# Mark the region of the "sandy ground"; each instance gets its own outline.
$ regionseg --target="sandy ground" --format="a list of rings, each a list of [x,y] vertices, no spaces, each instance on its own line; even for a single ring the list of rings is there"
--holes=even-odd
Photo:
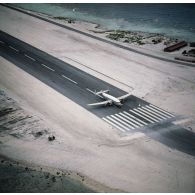
[[[14,160],[26,161],[43,166],[47,166],[65,170],[69,170],[76,171],[92,179],[109,187],[110,191],[116,189],[123,191],[134,192],[194,192],[195,174],[194,157],[170,148],[144,135],[134,139],[136,135],[130,135],[125,137],[121,137],[117,130],[111,127],[95,116],[15,66],[4,59],[0,57],[0,88],[4,91],[19,104],[21,108],[41,119],[56,137],[56,141],[48,144],[48,139],[32,139],[28,133],[25,138],[17,138],[6,134],[0,137],[1,141],[0,153]],[[143,98],[154,104],[170,111],[176,114],[183,115],[191,120],[187,124],[194,132],[195,104],[193,100],[195,96],[194,83],[195,85],[195,69],[192,67],[174,64],[143,56],[121,49],[112,46],[61,28],[9,9],[1,6],[0,9],[0,25],[2,30],[22,40],[96,76],[127,91],[131,90],[133,94]],[[107,191],[102,188],[100,191]]]
[[[82,147],[71,148],[74,146],[69,142],[77,140],[71,140],[71,135],[64,132],[60,135],[60,131],[64,131],[64,128],[58,128],[50,123],[45,121],[42,116],[31,109],[23,104],[24,109],[20,107],[21,101],[15,96],[14,98],[18,100],[18,103],[11,98],[2,90],[0,90],[0,150],[2,155],[0,159],[1,171],[0,184],[3,185],[0,189],[1,192],[83,192],[90,192],[94,191],[103,192],[117,192],[117,190],[109,188],[85,176],[79,172],[72,172],[72,167],[68,164],[59,168],[54,166],[53,162],[44,164],[41,159],[41,155],[50,155],[50,149],[53,148],[52,159],[57,161],[61,150],[69,151],[66,155],[73,153],[74,159],[78,155],[86,152]],[[66,184],[66,180],[73,179],[72,181],[63,187],[63,186],[59,177],[57,181],[58,184],[53,185],[53,179],[48,184],[50,188],[46,189],[47,185],[46,181],[41,182],[39,178],[43,178],[43,173],[40,173],[40,169],[44,174],[51,173],[51,178],[56,175],[57,172],[60,172],[60,176],[66,176],[64,183]],[[29,170],[30,166],[36,174],[31,178],[32,174],[25,170],[26,166]],[[56,139],[52,141],[47,140],[49,136],[55,136]],[[16,143],[16,153],[10,151]],[[20,181],[13,183],[14,178],[20,177]],[[40,186],[34,189],[34,183],[40,183]],[[26,177],[31,179],[30,183],[25,183]],[[36,86],[36,81],[35,83],[31,81],[31,86]],[[68,127],[67,121],[65,121],[64,126]],[[5,187],[3,182],[7,181],[7,185]],[[4,91],[9,91],[9,89],[5,87]],[[75,191],[73,188],[76,181],[76,186]],[[72,131],[75,129],[74,125],[72,125]],[[33,159],[28,159],[30,154]],[[39,156],[39,150],[43,150]],[[7,170],[8,170],[6,178],[4,178]],[[49,92],[50,96],[56,97]],[[48,95],[45,99],[49,100]],[[67,105],[63,108],[67,109]],[[67,117],[65,113],[63,117]],[[24,144],[23,146],[19,146],[20,144]],[[8,161],[5,165],[4,161]],[[22,172],[21,171],[21,166],[23,167]],[[82,184],[78,184],[78,182],[82,182]],[[16,71],[15,73],[17,77],[18,76]],[[71,123],[74,123],[72,118]],[[5,151],[8,149],[7,154]],[[31,95],[30,99],[33,99]],[[50,165],[47,167],[44,165]],[[30,185],[31,181],[33,185]],[[54,105],[58,106],[57,103]],[[76,126],[77,124],[75,120]],[[62,159],[61,163],[63,163]]]

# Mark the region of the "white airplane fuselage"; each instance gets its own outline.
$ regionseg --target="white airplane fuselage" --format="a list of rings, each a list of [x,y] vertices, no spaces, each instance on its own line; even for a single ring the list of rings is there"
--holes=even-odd
[[[103,92],[101,95],[107,100],[111,100],[112,102],[113,103],[118,106],[122,106],[121,102],[119,101],[121,100],[119,100],[115,97],[109,94]]]

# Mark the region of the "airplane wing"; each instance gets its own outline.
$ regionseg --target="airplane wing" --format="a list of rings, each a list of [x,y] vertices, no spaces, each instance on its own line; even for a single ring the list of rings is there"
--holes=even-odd
[[[129,93],[127,94],[126,94],[117,98],[119,100],[124,100],[128,98],[128,97],[132,95]]]
[[[104,106],[102,105],[106,106],[107,104],[113,102],[110,100],[105,100],[107,101],[100,102],[89,104],[87,105],[90,106]]]

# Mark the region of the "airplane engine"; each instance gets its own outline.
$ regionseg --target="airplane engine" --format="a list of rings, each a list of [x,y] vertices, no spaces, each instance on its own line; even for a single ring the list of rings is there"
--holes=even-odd
[[[114,104],[111,102],[107,104],[109,105],[107,106],[112,106]]]

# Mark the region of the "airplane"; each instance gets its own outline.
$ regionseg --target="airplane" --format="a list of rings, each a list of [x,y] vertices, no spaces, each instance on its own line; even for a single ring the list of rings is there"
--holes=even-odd
[[[96,92],[91,91],[93,94],[101,98],[107,100],[105,101],[89,104],[87,105],[90,106],[105,106],[109,105],[109,106],[114,104],[115,105],[119,107],[120,107],[124,104],[120,103],[122,102],[130,96],[131,94],[129,93],[119,97],[118,98],[113,96],[107,93],[109,93],[109,90],[102,90],[98,92],[94,91]]]

